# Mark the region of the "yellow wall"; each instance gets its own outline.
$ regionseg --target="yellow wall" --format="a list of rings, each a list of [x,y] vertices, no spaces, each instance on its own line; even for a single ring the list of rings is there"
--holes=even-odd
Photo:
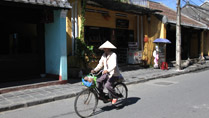
[[[203,41],[204,40],[203,42],[205,43],[203,45],[204,55],[209,56],[209,31],[204,31],[204,35],[203,33],[204,37]]]
[[[85,22],[85,26],[94,26],[99,27],[116,28],[116,20],[117,18],[129,20],[129,30],[133,30],[134,32],[134,40],[137,41],[137,31],[136,33],[137,27],[136,23],[137,24],[136,20],[137,18],[135,14],[131,14],[122,12],[107,10],[109,9],[100,8],[89,6],[87,4],[86,8],[90,9],[107,11],[109,13],[109,17],[106,17],[104,16],[100,13],[90,12],[86,11],[85,16],[86,21]],[[145,14],[143,17],[143,29],[144,35],[148,35],[149,41],[145,43],[144,42],[143,60],[147,60],[147,64],[153,64],[153,55],[152,55],[155,45],[153,42],[156,38],[166,38],[166,29],[164,24],[155,17],[156,16],[151,15],[151,21],[149,22],[147,22],[147,17]],[[67,23],[68,45],[68,49],[69,53],[72,49],[71,38],[71,30],[72,32],[71,25],[71,10],[70,12],[69,10],[67,19]],[[80,17],[81,13],[81,4],[79,1],[78,6],[78,13],[79,11],[78,20],[79,24],[82,24],[81,23]],[[139,18],[139,35],[141,41],[141,18]],[[115,16],[116,13],[118,13],[124,14],[128,17]],[[76,0],[70,0],[71,3],[75,1]],[[82,25],[78,25],[80,30],[80,26]],[[141,44],[138,45],[141,46]],[[141,47],[138,48],[141,49]]]
[[[86,8],[90,9],[106,11],[109,13],[109,17],[105,17],[100,13],[90,12],[86,11],[85,14],[85,26],[94,26],[101,27],[112,28],[116,28],[116,20],[117,18],[129,20],[129,30],[133,30],[134,32],[134,40],[137,41],[136,36],[136,27],[137,29],[136,22],[136,15],[132,14],[130,14],[122,12],[113,11],[106,9],[102,8],[94,7],[87,5]],[[68,55],[70,51],[71,53],[72,51],[72,36],[71,31],[72,33],[71,13],[71,10],[69,10],[68,13],[66,22],[67,22],[66,30],[67,32],[67,38],[68,44],[67,42],[68,50]],[[78,14],[79,32],[78,32],[80,37],[81,18],[80,20],[81,14],[81,4],[80,0],[78,0]],[[127,15],[127,17],[123,17],[117,16],[114,14],[119,13]],[[77,0],[72,0],[68,2],[72,3],[71,4]],[[139,28],[140,31],[141,28]],[[141,22],[140,20],[139,22]],[[138,26],[140,27],[142,26]]]
[[[85,22],[85,26],[94,26],[99,27],[114,28],[112,29],[116,28],[116,20],[117,18],[129,20],[129,28],[127,29],[132,30],[134,30],[134,39],[136,42],[136,15],[132,14],[130,14],[122,12],[112,11],[107,9],[94,7],[90,6],[85,7],[89,9],[100,10],[108,12],[109,16],[107,17],[103,16],[102,13],[90,12],[87,11],[85,15],[86,20]],[[127,17],[116,16],[115,14],[118,13],[125,14]]]
[[[204,31],[202,31],[201,34],[200,46],[201,56],[202,58],[204,55]]]
[[[147,61],[148,66],[153,64],[154,57],[153,59],[153,52],[155,48],[155,44],[152,42],[157,38],[166,38],[166,29],[164,24],[154,16],[153,15],[149,17],[151,17],[151,19],[149,23],[147,20],[147,16],[144,16],[144,35],[147,35],[149,40],[147,40],[149,41],[144,43],[143,60]]]
[[[190,51],[190,54],[191,58],[198,57],[198,34],[196,33],[195,32],[192,36],[191,40],[191,44],[190,47],[192,47]]]
[[[90,12],[86,12],[86,17],[85,15],[86,20],[85,25],[88,26],[96,26],[103,27],[112,28],[116,28],[116,19],[118,18],[122,19],[126,19],[129,20],[129,28],[127,29],[131,30],[135,30],[136,28],[136,17],[135,15],[121,12],[113,11],[107,9],[94,7],[90,6],[87,6],[87,8],[91,9],[100,10],[107,11],[109,13],[109,17],[106,17],[106,18],[100,13]],[[114,14],[119,13],[127,15],[127,17],[123,17],[117,16]]]
[[[67,14],[66,22],[66,26],[67,40],[67,53],[68,55],[71,51],[72,53],[72,29],[71,16],[71,10],[69,10]]]
[[[72,9],[68,11],[66,21],[66,26],[67,40],[67,47],[68,55],[71,51],[72,53],[72,26],[71,17],[71,13]],[[77,14],[78,24],[78,38],[80,35],[80,31],[81,27],[80,29],[81,25],[81,1],[79,0],[69,0],[71,1],[68,0],[73,7],[73,3],[75,3],[75,1],[79,2],[78,3],[77,6],[77,10],[78,16]]]
[[[66,25],[67,41],[67,46],[68,62],[68,66],[71,67],[76,67],[80,65],[76,56],[71,56],[72,54],[72,29],[71,14],[71,13],[73,9],[75,13],[75,9],[73,8],[69,10],[68,11],[66,19]],[[78,15],[77,13],[78,25],[79,23],[78,28],[78,36],[80,36],[80,28],[81,30],[80,26],[81,22],[80,18],[81,14],[81,2],[80,0],[68,0],[68,3],[69,1],[72,7],[76,6],[72,3],[75,3],[77,1],[77,11]]]

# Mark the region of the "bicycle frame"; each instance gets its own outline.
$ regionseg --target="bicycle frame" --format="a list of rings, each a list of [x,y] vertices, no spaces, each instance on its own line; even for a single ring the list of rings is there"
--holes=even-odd
[[[96,85],[94,88],[88,88],[89,90],[96,94],[97,98],[101,97],[100,96],[100,93]],[[97,74],[90,73],[90,75],[92,75],[98,77],[98,75],[102,73],[103,71],[104,70],[100,70]],[[123,83],[123,82],[119,80],[113,83],[115,84],[113,85],[114,87],[116,84]],[[108,100],[109,99],[105,99],[103,96],[102,99],[102,101],[107,102]],[[101,100],[101,99],[97,99],[100,100]],[[109,94],[109,93],[108,92],[108,94]]]
[[[98,103],[98,100],[102,100],[105,103],[111,102],[110,98],[109,98],[105,96],[101,96],[97,86],[95,85],[91,86],[93,87],[88,87],[88,88],[80,92],[77,96],[74,103],[74,108],[77,115],[81,117],[88,117],[92,115],[95,111],[97,107]],[[119,100],[117,101],[119,101],[116,105],[117,107],[125,104],[124,99],[128,98],[127,97],[127,88],[125,84],[121,81],[116,81],[114,84],[114,89],[116,89],[118,98]],[[85,98],[83,99],[82,100],[82,95]],[[83,105],[87,106],[88,107],[83,107]],[[119,89],[122,87],[124,89]],[[125,94],[123,94],[124,92],[125,89]],[[88,105],[90,105],[89,109],[88,106]],[[96,76],[97,77],[99,74],[96,75]],[[94,83],[96,84],[95,80]],[[102,72],[101,70],[100,73]],[[91,106],[92,105],[94,106]]]

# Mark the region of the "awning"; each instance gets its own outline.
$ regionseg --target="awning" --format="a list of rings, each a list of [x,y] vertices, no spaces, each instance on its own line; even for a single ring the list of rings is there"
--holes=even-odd
[[[0,0],[0,5],[18,6],[22,6],[29,7],[28,5],[36,7],[48,7],[56,9],[68,9],[72,8],[69,2],[67,1],[69,0],[2,0],[1,2]]]
[[[146,7],[134,5],[132,4],[124,3],[112,0],[87,0],[87,4],[92,6],[104,8],[116,11],[118,11],[130,13],[142,15],[143,14],[151,14],[157,12],[162,12],[159,10],[151,9]]]

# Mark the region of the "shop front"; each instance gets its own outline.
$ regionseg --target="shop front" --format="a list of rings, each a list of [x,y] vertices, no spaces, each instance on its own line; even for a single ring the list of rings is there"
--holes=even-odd
[[[118,59],[119,63],[126,63],[128,47],[128,42],[133,42],[134,40],[134,36],[133,38],[134,33],[133,30],[123,29],[117,29],[101,27],[96,27],[86,26],[85,29],[85,42],[89,45],[93,45],[94,47],[94,52],[97,54],[101,55],[103,52],[100,50],[98,50],[98,47],[107,40],[111,41],[117,48],[117,50],[113,50],[118,54]]]
[[[84,41],[88,46],[92,46],[95,53],[98,58],[88,65],[90,68],[94,68],[96,65],[98,60],[103,52],[97,48],[107,40],[114,44],[117,48],[117,50],[113,50],[117,55],[118,63],[123,64],[137,64],[142,61],[138,60],[137,63],[128,62],[129,58],[133,58],[137,57],[137,59],[142,59],[142,55],[144,47],[144,35],[146,34],[145,29],[148,27],[144,25],[147,16],[156,12],[160,12],[157,10],[151,9],[137,5],[117,1],[107,0],[85,0],[87,1],[71,0],[72,7],[72,11],[68,13],[67,26],[68,38],[68,52],[69,56],[68,61],[69,59],[68,67],[69,65],[69,70],[76,70],[68,72],[70,76],[75,77],[79,74],[77,72],[82,71],[82,67],[79,67],[76,61],[77,61],[76,48],[77,48],[76,43],[77,37],[81,37],[83,33],[80,32],[84,26]],[[131,43],[137,44],[134,50],[129,51],[133,48],[128,45]],[[134,57],[130,51],[136,52]],[[84,12],[84,20],[82,18]]]
[[[0,46],[0,73],[1,77],[0,79],[0,83],[21,81],[26,80],[30,80],[39,79],[42,77],[46,77],[46,73],[53,74],[55,73],[49,71],[48,67],[49,53],[53,53],[52,48],[60,46],[56,46],[49,48],[49,47],[54,39],[51,37],[49,41],[49,31],[51,33],[54,23],[57,27],[53,29],[59,29],[61,25],[57,25],[56,24],[57,19],[61,19],[59,15],[57,18],[56,14],[61,14],[59,9],[63,9],[58,6],[56,8],[52,6],[46,6],[51,3],[43,3],[43,1],[39,3],[34,2],[30,3],[30,1],[26,2],[18,1],[19,2],[9,1],[0,1],[0,12],[1,16],[0,23],[1,26],[0,31],[1,36],[0,41],[1,41]],[[57,32],[52,36],[57,38],[55,39],[59,42],[63,39],[59,37],[59,31],[55,31]],[[62,26],[66,26],[65,24]],[[47,50],[50,49],[51,51]],[[60,69],[60,67],[57,68]],[[41,79],[44,80],[44,78]]]
[[[118,56],[118,62],[121,63],[125,63],[127,62],[128,44],[129,42],[133,42],[136,41],[136,15],[130,14],[127,13],[114,11],[102,8],[93,7],[91,6],[87,6],[86,13],[85,33],[85,42],[89,45],[93,45],[95,50],[93,51],[100,55],[103,52],[98,50],[98,47],[107,40],[108,40],[114,44],[117,48],[116,52]]]
[[[42,17],[41,15],[43,11],[41,10],[37,10],[28,8],[16,7],[1,6],[0,8],[1,16],[0,23],[1,27],[0,31],[1,35],[0,52],[0,69],[1,77],[0,82],[8,82],[10,81],[26,79],[28,77],[32,78],[35,77],[39,76],[40,73],[44,73],[45,69],[44,62],[45,62],[44,51],[44,24],[39,21]]]
[[[200,49],[201,43],[200,45],[201,37],[201,30],[199,29],[195,29],[189,28],[182,26],[182,31],[181,40],[182,38],[181,45],[181,56],[182,60],[192,59],[197,58],[199,57],[201,52],[200,53]],[[166,53],[167,51],[166,57],[168,61],[175,61],[176,53],[176,40],[175,36],[176,36],[175,26],[170,24],[168,24],[167,27],[167,38],[172,42],[171,44],[167,46]]]

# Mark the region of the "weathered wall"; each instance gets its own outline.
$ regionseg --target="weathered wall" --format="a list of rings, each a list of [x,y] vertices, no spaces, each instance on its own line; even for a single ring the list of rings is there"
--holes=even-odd
[[[150,16],[150,21],[148,21],[147,16],[144,16],[144,35],[147,35],[148,37],[148,42],[146,42],[144,43],[143,60],[145,60],[149,65],[153,65],[153,60],[154,60],[153,56],[153,52],[155,48],[155,44],[152,42],[157,38],[166,38],[166,29],[164,24],[154,16],[152,16],[154,15]]]
[[[129,20],[129,30],[133,30],[134,32],[134,41],[137,41],[137,17],[135,14],[123,13],[125,12],[112,11],[107,9],[89,6],[87,4],[86,8],[96,10],[106,11],[109,14],[104,14],[96,12],[92,12],[86,11],[85,16],[86,20],[85,22],[85,26],[90,26],[103,27],[116,29],[116,20],[117,18]],[[141,36],[141,18],[139,18],[139,43],[141,43],[141,37],[143,37],[146,35],[148,35],[149,40],[143,44],[144,46],[143,56],[143,60],[147,60],[147,64],[153,64],[153,57],[152,55],[155,45],[153,42],[156,38],[166,38],[166,29],[164,24],[154,16],[152,15],[151,14],[149,23],[146,15],[144,15],[143,18],[143,36]],[[72,51],[71,47],[71,33],[72,29],[70,29],[71,27],[71,22],[70,18],[71,16],[71,12],[68,12],[67,26],[68,42],[68,50],[69,52]],[[79,13],[78,17],[80,18],[81,7],[81,3],[79,1],[79,4],[78,9]],[[118,13],[126,15],[126,17],[116,16],[116,13]],[[79,18],[78,23],[79,21],[79,28],[81,23]],[[139,44],[139,49],[141,49],[141,44]],[[74,0],[70,1],[72,2],[76,1]]]
[[[46,30],[45,31],[45,47],[46,71],[47,74],[59,75],[59,79],[62,80],[67,80],[67,58],[66,33],[66,19],[65,17],[61,17],[61,10],[57,10],[55,11],[54,12],[54,22],[45,25]]]
[[[100,10],[108,12],[108,15],[105,15],[101,13],[93,12],[89,12],[87,11],[85,15],[86,15],[85,17],[86,19],[85,26],[91,26],[102,27],[111,28],[115,29],[116,27],[116,20],[117,18],[121,19],[125,19],[129,21],[129,25],[128,29],[130,30],[134,30],[134,39],[136,42],[136,15],[132,14],[124,13],[125,12],[112,11],[107,9],[94,7],[90,6],[87,6],[87,8],[96,10]],[[118,13],[126,15],[127,17],[116,16],[116,13]]]
[[[203,33],[204,37],[203,41],[204,39],[203,43],[204,41],[203,48],[204,52],[204,56],[209,56],[209,31],[204,31],[204,35]]]
[[[75,13],[77,12],[77,16],[78,28],[78,37],[80,36],[81,18],[80,20],[81,14],[81,1],[79,0],[71,0],[69,1],[72,7],[72,9],[68,10],[67,15],[66,21],[66,25],[67,41],[67,45],[68,55],[72,55],[72,46],[73,48],[72,43],[72,34],[73,36],[72,32],[73,28],[72,30],[73,26],[72,28],[73,24],[72,23],[72,17],[74,17],[75,17]],[[72,16],[72,12],[73,12],[73,16]]]
[[[190,57],[192,58],[196,58],[200,55],[198,55],[198,50],[199,46],[197,45],[199,45],[198,40],[198,33],[193,33],[191,38],[190,47],[191,47],[190,50]],[[199,40],[201,40],[200,38]]]

